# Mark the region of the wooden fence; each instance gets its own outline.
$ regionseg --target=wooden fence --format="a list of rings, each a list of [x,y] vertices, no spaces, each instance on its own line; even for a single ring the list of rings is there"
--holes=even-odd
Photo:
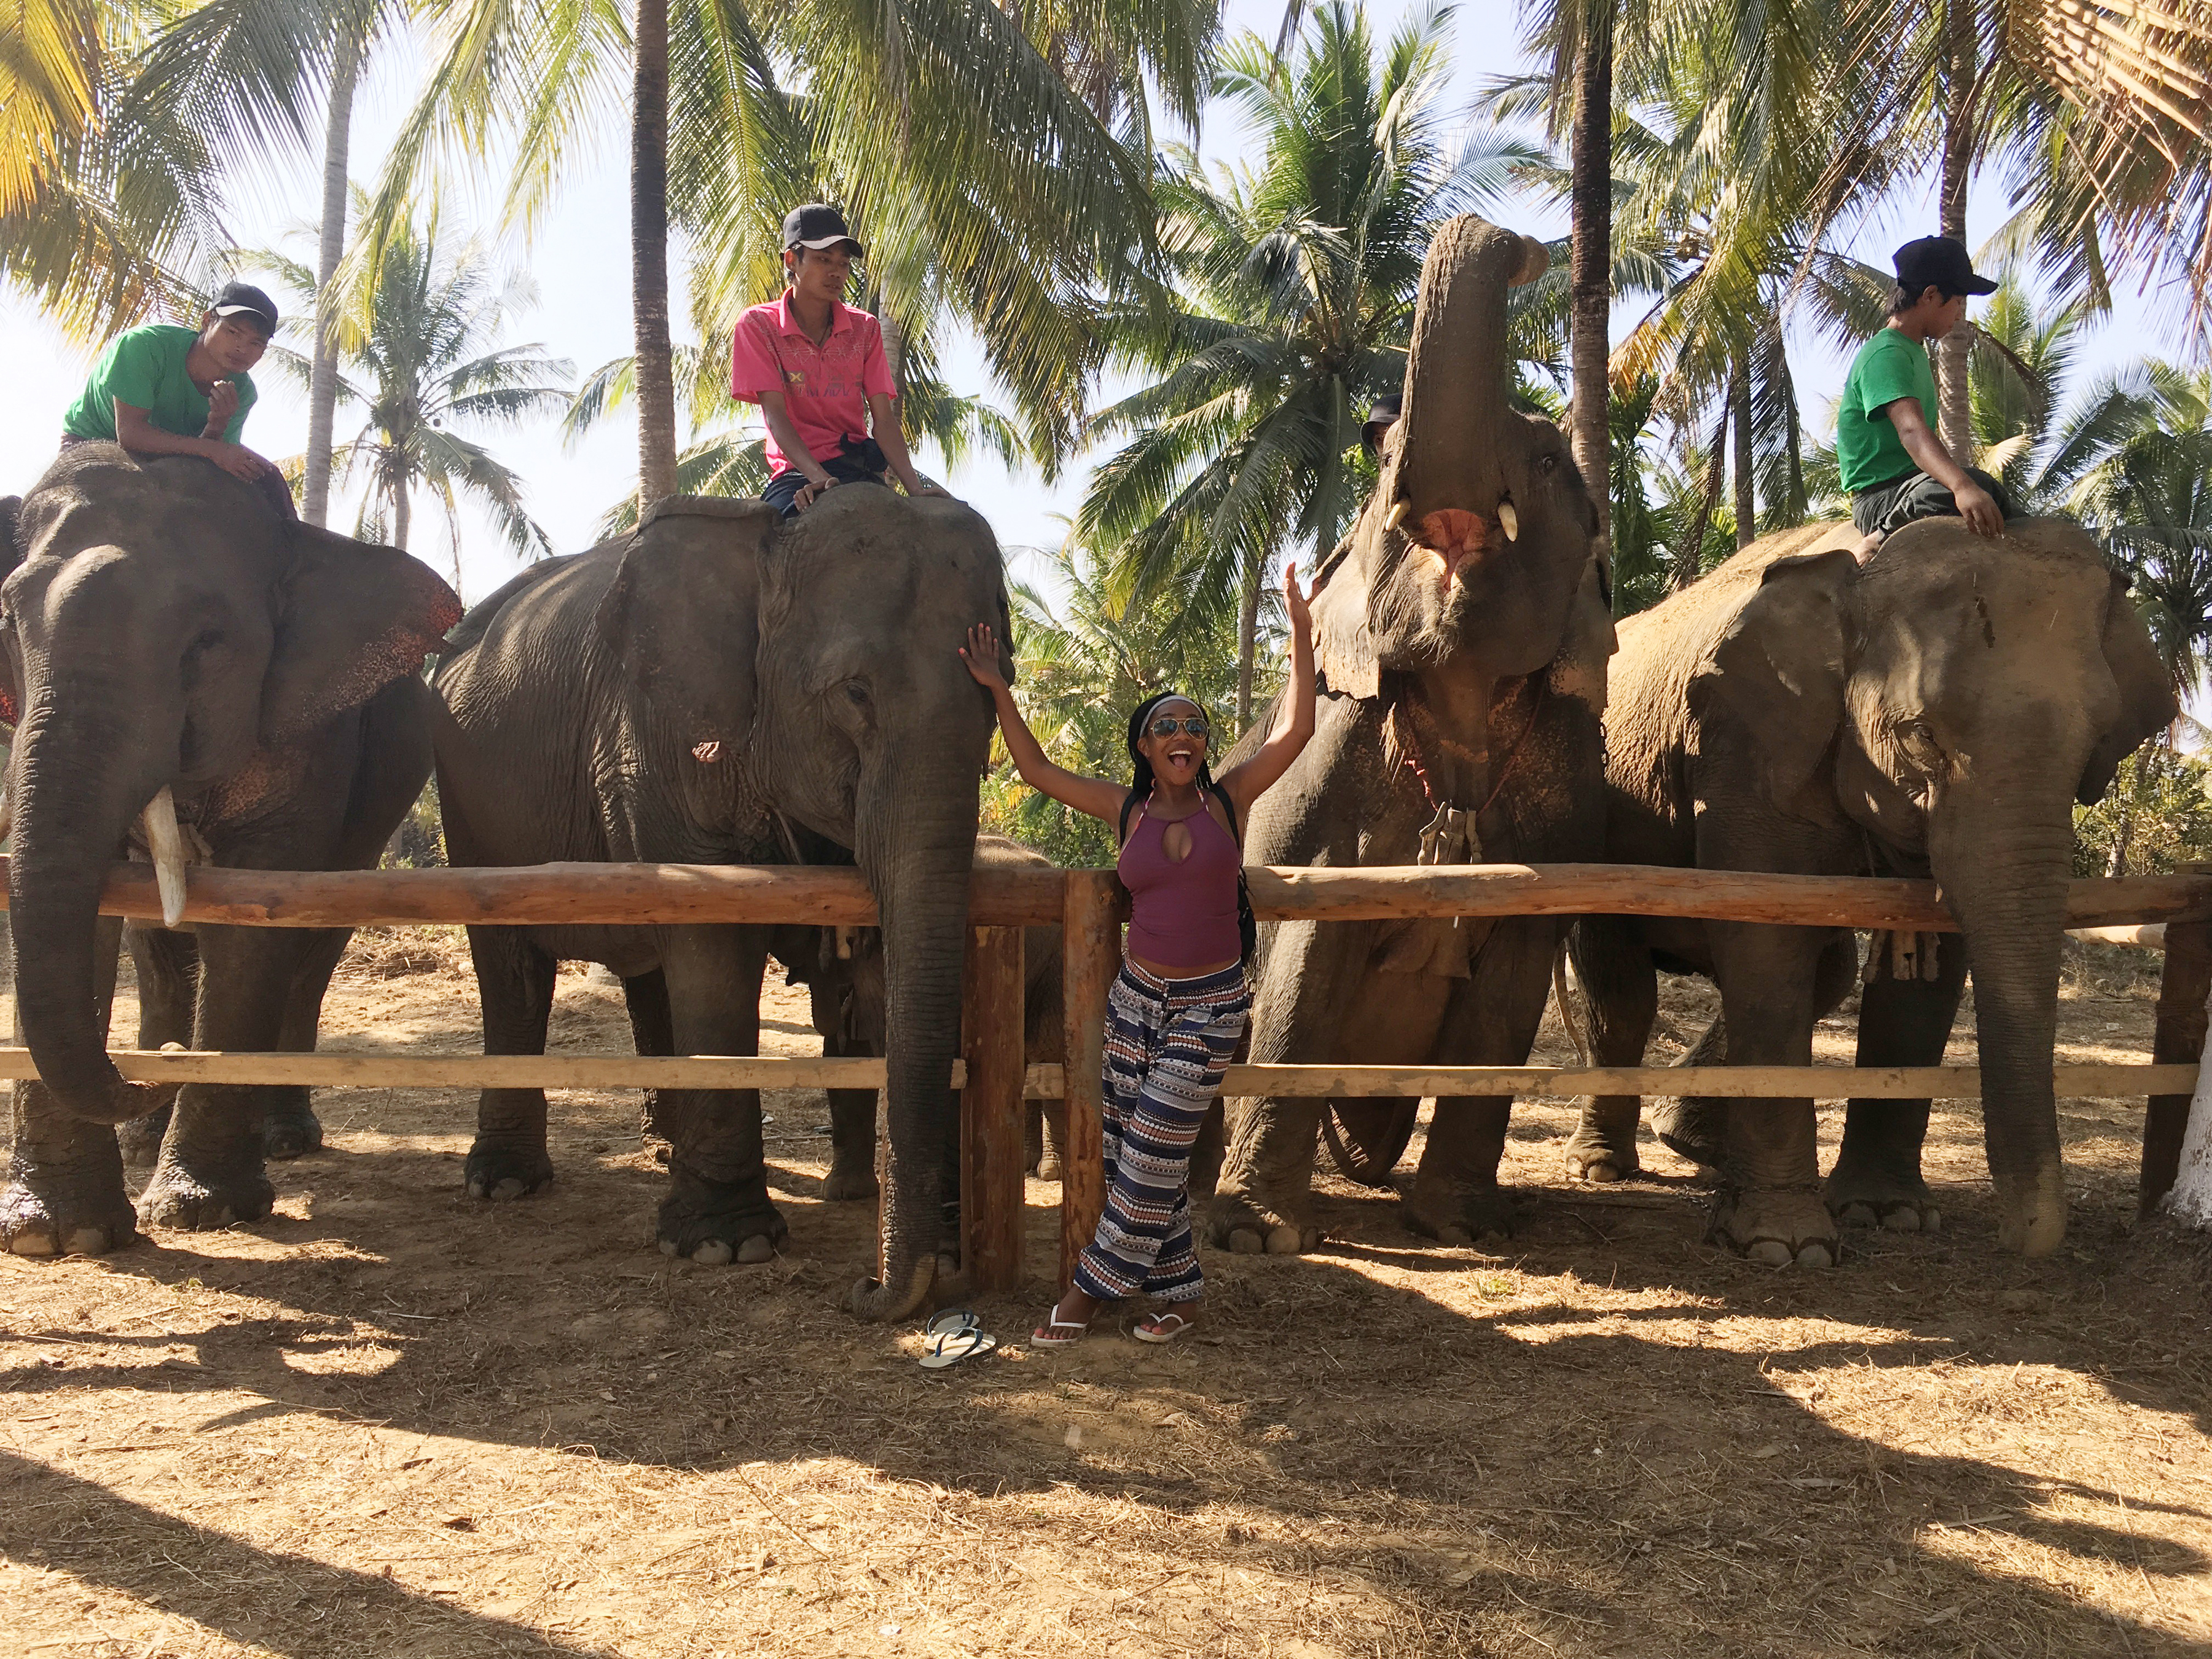
[[[1121,963],[1121,894],[1111,871],[1038,869],[978,871],[971,894],[961,1052],[947,1082],[962,1091],[963,1258],[978,1290],[1012,1289],[1022,1278],[1024,1098],[1066,1098],[1060,1269],[1063,1277],[1091,1237],[1103,1202],[1099,1054],[1106,994]],[[508,868],[292,872],[198,867],[189,870],[185,922],[309,927],[425,924],[872,924],[875,905],[858,871],[828,867],[568,864]],[[1621,914],[1802,925],[1956,931],[1931,882],[1564,864],[1346,870],[1255,867],[1248,873],[1255,913],[1267,920]],[[117,1066],[131,1079],[368,1087],[883,1087],[882,1060],[635,1055],[459,1056],[119,1051]],[[1842,1098],[1979,1098],[1977,1068],[1352,1066],[1233,1066],[1226,1092],[1322,1097],[1616,1093]],[[2166,923],[2166,965],[2150,1066],[2057,1066],[2054,1080],[2062,1096],[2148,1097],[2142,1194],[2146,1210],[2172,1183],[2204,1034],[2212,975],[2212,871],[2074,883],[2069,896],[2069,928]],[[1066,1067],[1024,1064],[1022,927],[1058,922],[1063,930]],[[103,913],[158,921],[161,906],[149,866],[117,866],[102,893]],[[0,1079],[35,1075],[25,1049],[0,1048]]]

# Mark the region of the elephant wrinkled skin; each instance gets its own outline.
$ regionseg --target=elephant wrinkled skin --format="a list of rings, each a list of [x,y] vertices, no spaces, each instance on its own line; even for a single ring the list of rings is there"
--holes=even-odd
[[[902,1316],[929,1293],[944,1234],[947,1143],[980,772],[988,752],[991,710],[957,654],[969,624],[1006,614],[1000,552],[986,521],[957,502],[848,488],[787,523],[762,502],[675,496],[655,505],[633,537],[534,568],[475,608],[450,641],[434,681],[450,713],[437,732],[437,773],[451,857],[459,864],[511,865],[558,860],[782,864],[799,857],[806,836],[849,849],[878,900],[885,942],[890,1158],[885,1163],[884,1282],[860,1286],[850,1305],[870,1316]],[[756,1054],[759,990],[774,929],[753,925],[471,928],[489,1053],[542,1053],[558,960],[597,960],[623,977],[640,1053]],[[767,1188],[757,1091],[659,1091],[653,1125],[670,1142],[670,1187],[656,1228],[663,1249],[708,1263],[766,1260],[787,1235]],[[477,1196],[519,1196],[550,1180],[542,1091],[485,1090],[465,1180]]]
[[[1977,538],[1954,518],[1906,525],[1861,569],[1850,526],[1812,527],[1766,537],[1683,592],[1622,625],[1607,717],[1607,857],[1631,863],[1802,873],[1934,876],[1961,933],[1877,938],[1859,1020],[1859,1066],[1939,1064],[1968,971],[1974,981],[1988,1156],[2008,1248],[2045,1255],[2063,1237],[2065,1206],[2051,1073],[2060,948],[2073,846],[2071,805],[2100,799],[2121,758],[2176,714],[2171,684],[2118,578],[2079,527],[2057,520],[2012,521],[2001,538]],[[1929,1102],[1855,1100],[1823,1194],[1811,1101],[1690,1102],[1658,1126],[1669,1144],[1723,1171],[1715,1236],[1760,1261],[1830,1266],[1838,1252],[1835,1215],[1911,1230],[1938,1219],[1919,1169]],[[1599,1066],[1640,1065],[1655,1007],[1654,964],[1709,974],[1721,990],[1723,1020],[1694,1056],[1705,1063],[1808,1065],[1814,1021],[1847,994],[1857,955],[1849,931],[1656,919],[1589,918],[1577,926],[1571,948],[1590,1006],[1593,1058]],[[1569,1157],[1617,1176],[1635,1169],[1636,1098],[1591,1101]]]
[[[1508,406],[1507,288],[1543,271],[1543,245],[1466,216],[1441,228],[1423,269],[1401,417],[1384,440],[1378,483],[1312,605],[1321,683],[1316,736],[1285,777],[1255,805],[1244,843],[1250,863],[1343,867],[1413,864],[1431,837],[1431,861],[1574,860],[1595,857],[1602,841],[1599,720],[1613,637],[1596,514],[1559,430]],[[1256,1064],[1522,1064],[1545,1006],[1559,919],[1262,924],[1249,1051]],[[1406,1146],[1417,1101],[1232,1100],[1228,1152],[1205,1227],[1211,1242],[1238,1250],[1302,1251],[1318,1242],[1309,1192],[1320,1109],[1347,1171],[1379,1184]],[[1414,1231],[1449,1242],[1506,1229],[1510,1213],[1496,1182],[1510,1098],[1442,1099],[1403,1213]]]
[[[119,925],[96,916],[101,880],[142,816],[167,805],[216,865],[262,869],[370,868],[428,775],[430,702],[418,670],[460,609],[450,588],[408,555],[278,519],[256,491],[198,457],[135,459],[113,445],[83,445],[64,455],[6,519],[10,571],[0,592],[9,720],[16,728],[8,783],[15,823],[10,881],[21,1029],[45,1081],[15,1085],[12,1181],[0,1203],[0,1240],[19,1255],[101,1251],[127,1242],[134,1229],[115,1126],[173,1104],[136,1214],[151,1224],[209,1229],[263,1218],[272,1202],[264,1149],[301,1150],[319,1138],[303,1091],[193,1083],[175,1091],[122,1080],[104,1050]],[[147,1007],[140,1040],[247,1051],[313,1046],[315,1015],[345,931],[201,926],[191,936],[136,928]]]

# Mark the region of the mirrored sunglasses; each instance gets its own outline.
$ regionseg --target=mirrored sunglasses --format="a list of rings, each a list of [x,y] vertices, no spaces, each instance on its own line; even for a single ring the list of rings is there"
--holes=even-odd
[[[1201,716],[1179,718],[1170,716],[1162,716],[1151,720],[1148,729],[1152,736],[1165,738],[1175,735],[1179,730],[1190,735],[1204,738],[1209,734],[1210,727],[1208,720]]]

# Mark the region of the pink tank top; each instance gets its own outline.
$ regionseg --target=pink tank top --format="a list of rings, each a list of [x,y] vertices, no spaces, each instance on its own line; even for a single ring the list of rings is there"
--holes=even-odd
[[[1116,869],[1133,902],[1126,948],[1128,955],[1164,966],[1195,968],[1236,960],[1243,953],[1237,888],[1242,854],[1230,833],[1204,807],[1184,820],[1161,820],[1145,804],[1137,809],[1143,814],[1121,850]],[[1188,824],[1192,846],[1181,863],[1170,860],[1164,848],[1164,833],[1170,821]]]

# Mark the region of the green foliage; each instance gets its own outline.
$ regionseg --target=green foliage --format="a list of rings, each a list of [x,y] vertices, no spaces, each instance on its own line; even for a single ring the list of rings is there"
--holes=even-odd
[[[2074,808],[2075,836],[2075,875],[2083,878],[2170,872],[2184,864],[2212,860],[2212,763],[2154,741],[2123,760],[2105,797],[2097,805]]]
[[[435,779],[430,779],[386,846],[380,867],[416,869],[443,866],[447,862],[442,831],[442,822]]]
[[[1229,712],[1236,690],[1237,640],[1231,614],[1192,612],[1170,600],[1139,601],[1115,597],[1106,559],[1069,544],[1049,556],[1060,594],[1055,605],[1034,586],[1015,583],[1011,591],[1017,666],[1016,698],[1042,744],[1058,763],[1086,775],[1127,780],[1132,772],[1127,748],[1127,719],[1139,703],[1158,692],[1174,688],[1206,708],[1216,726],[1212,755],[1217,763],[1232,737]],[[984,787],[984,830],[1010,836],[1066,866],[1110,865],[1115,857],[1112,829],[1030,789],[1015,774],[1000,743]],[[1265,695],[1271,697],[1283,672],[1279,651],[1263,665]]]

